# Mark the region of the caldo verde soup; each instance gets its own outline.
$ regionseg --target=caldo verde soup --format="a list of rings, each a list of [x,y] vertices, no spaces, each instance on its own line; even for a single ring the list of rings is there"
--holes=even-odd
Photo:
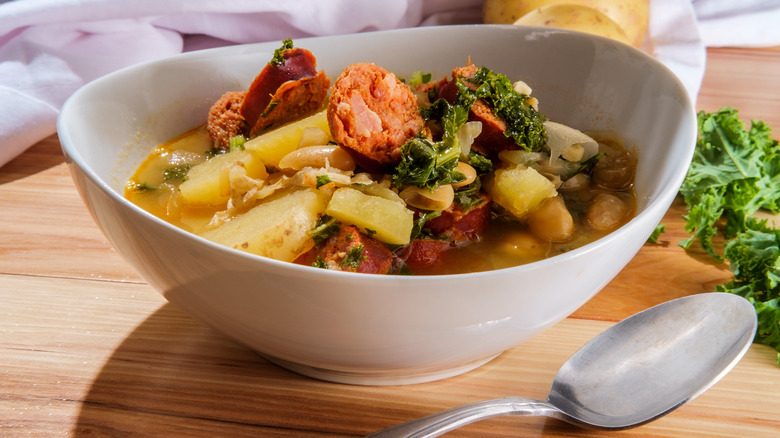
[[[364,62],[350,65],[333,82],[317,69],[313,54],[286,41],[246,90],[229,91],[213,104],[202,126],[155,148],[127,183],[125,196],[140,207],[178,227],[234,249],[316,268],[365,273],[409,275],[454,274],[505,268],[544,259],[592,242],[626,223],[635,213],[634,178],[636,155],[610,136],[585,133],[546,118],[527,84],[475,65],[456,67],[446,77],[436,80],[421,71],[404,80],[380,66]]]

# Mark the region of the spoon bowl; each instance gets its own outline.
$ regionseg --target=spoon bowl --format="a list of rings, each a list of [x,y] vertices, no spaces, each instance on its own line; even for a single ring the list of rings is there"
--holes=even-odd
[[[757,319],[754,307],[744,298],[729,293],[706,293],[681,298],[663,303],[636,314],[604,331],[571,356],[555,376],[547,401],[511,397],[474,403],[401,424],[370,435],[375,438],[404,437],[413,438],[434,437],[478,420],[502,415],[543,416],[559,419],[580,426],[593,429],[618,430],[639,426],[667,414],[702,393],[726,374],[743,356],[753,340],[757,326]]]

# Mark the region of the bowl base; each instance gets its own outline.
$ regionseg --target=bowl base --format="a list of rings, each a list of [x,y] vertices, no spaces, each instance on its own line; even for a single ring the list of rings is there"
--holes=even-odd
[[[501,354],[500,353],[476,360],[450,368],[431,371],[423,371],[411,373],[405,373],[397,371],[368,371],[364,372],[358,371],[347,371],[327,369],[305,365],[280,359],[260,353],[257,353],[267,360],[279,366],[295,373],[325,381],[354,385],[377,386],[405,385],[429,382],[456,376],[473,370],[489,362]]]

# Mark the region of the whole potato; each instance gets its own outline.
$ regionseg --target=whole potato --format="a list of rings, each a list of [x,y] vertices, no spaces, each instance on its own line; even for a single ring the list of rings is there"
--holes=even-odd
[[[536,9],[549,5],[562,3],[588,6],[600,12],[609,17],[622,28],[631,44],[637,47],[641,45],[647,30],[649,14],[649,0],[486,0],[483,7],[483,19],[485,24],[512,24],[521,17]]]
[[[544,26],[585,32],[606,37],[620,41],[627,44],[632,44],[621,27],[607,16],[596,10],[586,6],[571,4],[554,4],[545,6],[530,12],[513,23],[517,25]]]

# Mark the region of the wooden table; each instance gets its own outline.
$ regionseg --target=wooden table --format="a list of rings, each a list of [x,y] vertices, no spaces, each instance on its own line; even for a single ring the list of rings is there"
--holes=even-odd
[[[699,251],[685,252],[676,245],[684,236],[681,215],[685,209],[678,201],[666,215],[667,232],[658,245],[647,244],[613,282],[570,318],[471,373],[437,382],[399,387],[359,387],[317,381],[283,370],[190,318],[143,281],[107,243],[82,204],[63,161],[56,135],[38,143],[0,171],[0,436],[189,436],[356,437],[401,422],[468,402],[511,395],[545,398],[556,370],[580,345],[618,320],[665,300],[710,290],[731,278],[730,271]],[[775,364],[776,352],[756,343],[726,377],[702,395],[664,418],[639,428],[610,434],[614,436],[776,436],[780,431],[780,366]],[[761,119],[780,130],[780,48],[770,49],[710,49],[707,71],[697,106],[712,111],[726,104],[739,109],[745,120]],[[473,424],[447,435],[455,437],[558,436],[602,436],[544,418],[504,417]]]

